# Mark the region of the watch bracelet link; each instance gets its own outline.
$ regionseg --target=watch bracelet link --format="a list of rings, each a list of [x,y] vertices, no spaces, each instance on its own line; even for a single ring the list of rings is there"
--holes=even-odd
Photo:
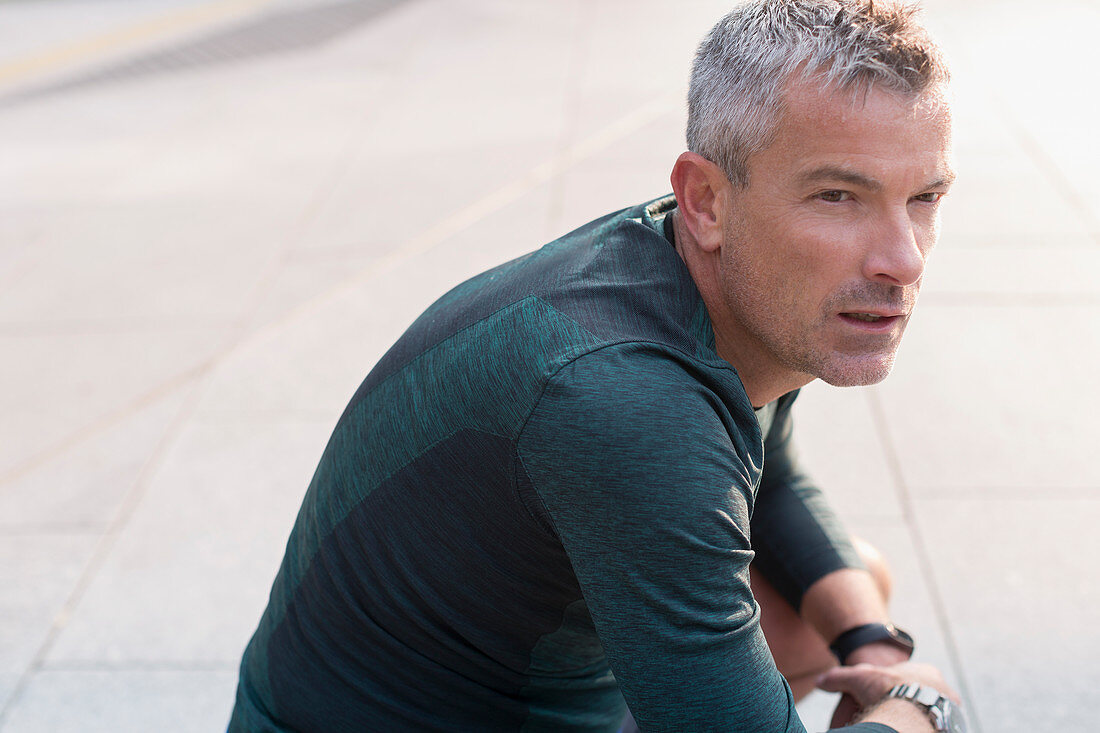
[[[888,692],[885,699],[902,699],[918,705],[929,717],[930,721],[937,732],[942,731],[946,733],[966,732],[965,720],[960,713],[956,711],[950,720],[948,710],[951,704],[949,700],[934,688],[913,683],[903,683],[895,686]]]
[[[943,696],[938,691],[933,688],[910,683],[903,683],[895,686],[887,693],[887,697],[903,699],[917,703],[926,707],[930,707],[936,704]]]

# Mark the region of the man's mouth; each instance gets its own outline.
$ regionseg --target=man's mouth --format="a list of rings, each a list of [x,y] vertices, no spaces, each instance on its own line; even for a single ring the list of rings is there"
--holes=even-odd
[[[868,313],[844,313],[845,316],[859,320],[869,322],[875,322],[880,320],[884,317]]]
[[[880,330],[885,329],[892,329],[895,323],[904,318],[904,314],[898,313],[843,312],[839,314],[843,320],[852,325],[865,330],[868,329]]]

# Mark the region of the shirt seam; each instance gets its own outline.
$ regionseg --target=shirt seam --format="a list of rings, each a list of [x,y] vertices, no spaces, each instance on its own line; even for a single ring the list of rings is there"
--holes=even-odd
[[[545,528],[544,522],[538,518],[527,504],[519,490],[518,471],[522,468],[530,481],[535,497],[541,505],[554,536],[560,541],[560,534],[552,516],[547,509],[535,480],[527,469],[520,451],[522,437],[530,421],[541,402],[549,385],[562,370],[583,358],[613,347],[628,345],[641,345],[658,346],[680,354],[695,364],[703,367],[736,373],[735,369],[729,364],[710,364],[686,352],[682,349],[664,342],[644,339],[622,339],[587,349],[563,362],[544,378],[538,394],[515,436],[514,467],[512,474],[512,490],[520,504],[540,528]],[[568,316],[548,303],[546,305],[564,317]]]

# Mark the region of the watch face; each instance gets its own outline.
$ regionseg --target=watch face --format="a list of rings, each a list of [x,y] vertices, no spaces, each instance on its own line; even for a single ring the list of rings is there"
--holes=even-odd
[[[942,709],[943,715],[943,719],[945,726],[943,730],[953,733],[967,733],[967,726],[965,717],[960,708],[950,703],[945,701]]]

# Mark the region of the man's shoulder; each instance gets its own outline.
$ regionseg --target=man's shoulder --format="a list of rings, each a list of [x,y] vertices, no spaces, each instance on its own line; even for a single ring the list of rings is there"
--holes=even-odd
[[[703,359],[660,342],[628,341],[585,351],[548,377],[521,440],[527,447],[540,443],[566,445],[579,441],[588,446],[602,446],[597,455],[625,457],[642,465],[680,454],[673,462],[678,464],[706,446],[717,452],[738,458],[743,465],[760,466],[762,462],[762,437],[756,416],[735,370],[719,358]]]
[[[598,348],[606,344],[633,340],[666,342],[688,351],[713,348],[713,337],[702,301],[681,260],[664,234],[663,219],[675,199],[665,197],[603,216],[553,241],[538,250],[477,275],[451,289],[422,314],[378,365],[379,374],[390,374],[426,352],[446,344],[479,347],[486,335],[521,339],[516,358],[530,358],[529,350],[556,351],[560,358],[571,359],[580,350]]]

